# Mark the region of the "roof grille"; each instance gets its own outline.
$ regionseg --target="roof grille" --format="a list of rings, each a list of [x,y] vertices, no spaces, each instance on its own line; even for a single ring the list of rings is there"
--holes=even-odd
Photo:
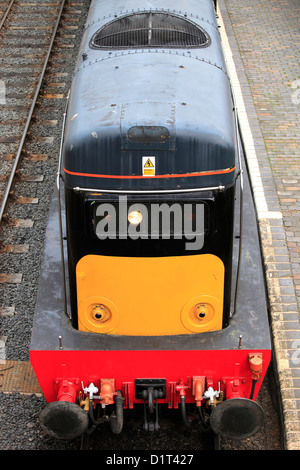
[[[91,47],[99,49],[157,48],[194,48],[203,47],[209,45],[210,39],[208,35],[202,28],[186,19],[172,14],[166,13],[143,12],[127,15],[117,19],[106,25],[96,32],[91,41]]]

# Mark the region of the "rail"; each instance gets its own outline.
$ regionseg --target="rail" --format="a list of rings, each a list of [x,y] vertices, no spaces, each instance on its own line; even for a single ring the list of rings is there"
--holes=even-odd
[[[1,30],[4,24],[11,9],[15,1],[16,0],[11,0],[0,22],[0,30]]]
[[[57,31],[65,4],[66,0],[62,0],[60,6],[54,29],[51,38],[50,42],[44,62],[43,66],[36,89],[26,122],[21,138],[12,169],[9,178],[0,207],[0,225],[3,218],[4,213],[6,209],[9,197],[15,178],[16,174],[20,161],[23,149],[28,131],[32,118],[32,117],[40,91],[50,56],[53,46]],[[6,11],[5,18],[2,19],[1,24],[3,24],[12,5],[13,1],[12,0],[9,6]]]

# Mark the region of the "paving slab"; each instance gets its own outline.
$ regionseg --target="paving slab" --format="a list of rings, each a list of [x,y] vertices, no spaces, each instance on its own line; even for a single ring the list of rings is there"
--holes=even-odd
[[[274,357],[277,368],[279,390],[283,420],[284,445],[287,450],[300,450],[300,329],[299,316],[300,286],[300,103],[300,0],[248,0],[244,2],[237,0],[218,0],[218,7],[220,30],[239,115],[256,207],[266,278],[270,310]]]

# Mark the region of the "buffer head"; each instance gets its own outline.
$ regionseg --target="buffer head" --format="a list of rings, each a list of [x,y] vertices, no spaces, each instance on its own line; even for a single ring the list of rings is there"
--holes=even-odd
[[[211,427],[215,434],[225,438],[234,439],[238,440],[247,438],[253,435],[260,430],[264,423],[264,411],[258,403],[252,400],[244,398],[232,398],[234,399],[229,399],[220,404],[212,411],[210,423]]]
[[[50,403],[44,408],[40,414],[39,419],[42,428],[51,436],[60,439],[73,439],[82,435],[88,429],[89,419],[87,413],[78,405],[72,402],[60,401],[57,401]]]

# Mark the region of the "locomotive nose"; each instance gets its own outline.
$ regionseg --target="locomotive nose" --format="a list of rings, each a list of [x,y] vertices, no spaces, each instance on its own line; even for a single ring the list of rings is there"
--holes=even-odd
[[[250,399],[244,398],[233,398],[225,401],[213,409],[210,422],[211,427],[215,434],[225,438],[234,439],[238,440],[247,438],[259,431],[264,424],[264,412],[258,403]]]
[[[64,401],[56,401],[48,404],[41,412],[39,418],[40,424],[44,431],[45,431],[51,436],[60,439],[73,439],[79,437],[87,430],[89,422],[87,413],[78,405],[76,403]]]

